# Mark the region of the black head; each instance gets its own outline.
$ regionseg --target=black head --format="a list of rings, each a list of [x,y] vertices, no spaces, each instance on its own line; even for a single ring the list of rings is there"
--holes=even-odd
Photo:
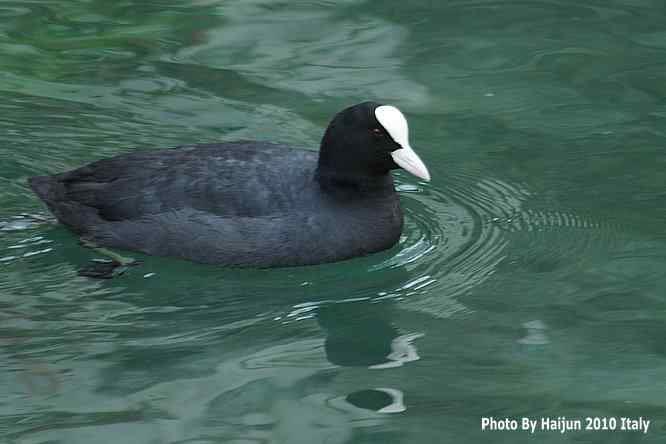
[[[408,141],[408,130],[406,121],[398,109],[373,102],[364,102],[345,109],[337,114],[330,123],[324,135],[321,143],[318,166],[318,176],[320,180],[329,183],[356,185],[370,184],[386,178],[391,169],[402,167],[426,181],[430,178],[427,169],[410,147]]]

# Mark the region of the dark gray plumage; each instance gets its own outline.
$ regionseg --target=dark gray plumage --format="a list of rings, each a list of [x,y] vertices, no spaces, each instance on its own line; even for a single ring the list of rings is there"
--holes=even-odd
[[[62,223],[84,238],[103,246],[138,251],[153,255],[177,257],[198,262],[242,266],[289,266],[315,264],[336,261],[387,249],[396,243],[401,233],[403,218],[390,170],[397,167],[390,154],[400,148],[377,120],[374,111],[380,105],[367,102],[342,110],[331,122],[322,141],[320,153],[295,149],[275,143],[250,141],[184,146],[172,149],[132,153],[98,161],[66,173],[30,178],[30,186]]]

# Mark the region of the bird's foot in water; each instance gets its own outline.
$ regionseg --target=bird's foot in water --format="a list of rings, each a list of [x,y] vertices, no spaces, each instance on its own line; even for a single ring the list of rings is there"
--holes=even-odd
[[[81,238],[80,243],[85,247],[90,248],[99,254],[107,257],[109,259],[93,259],[91,264],[79,270],[78,274],[82,276],[101,279],[110,279],[125,273],[129,268],[140,264],[140,262],[132,258],[126,257],[105,248],[101,247],[89,240]]]

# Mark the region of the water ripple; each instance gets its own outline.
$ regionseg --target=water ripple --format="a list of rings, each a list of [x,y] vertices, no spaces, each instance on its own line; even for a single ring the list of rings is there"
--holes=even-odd
[[[595,254],[607,252],[621,234],[621,227],[568,212],[529,208],[530,201],[539,199],[524,186],[509,183],[499,179],[471,174],[453,175],[447,186],[435,188],[426,183],[415,187],[399,184],[405,210],[405,235],[396,254],[371,268],[371,271],[405,267],[413,277],[394,291],[380,293],[379,298],[395,297],[404,301],[405,306],[437,316],[447,316],[466,309],[459,298],[481,284],[496,272],[501,264],[526,267],[534,271],[549,271],[573,265],[582,260],[594,260]]]

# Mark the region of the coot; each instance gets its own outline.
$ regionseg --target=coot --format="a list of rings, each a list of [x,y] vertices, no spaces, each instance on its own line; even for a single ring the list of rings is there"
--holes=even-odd
[[[323,136],[319,152],[300,150],[279,143],[251,141],[189,145],[163,150],[136,152],[97,161],[66,173],[29,178],[29,185],[60,221],[84,239],[97,245],[214,264],[265,267],[308,265],[338,261],[387,249],[398,241],[403,225],[403,216],[390,170],[400,167],[426,181],[431,180],[427,168],[409,145],[407,121],[396,107],[365,102],[345,109],[333,118]]]

